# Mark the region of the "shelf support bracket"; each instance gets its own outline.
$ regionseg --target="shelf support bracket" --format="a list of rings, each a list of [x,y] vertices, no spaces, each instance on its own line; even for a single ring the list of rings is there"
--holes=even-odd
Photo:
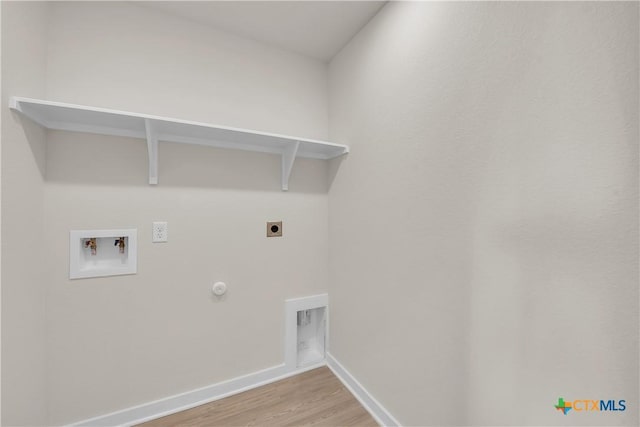
[[[288,185],[289,179],[291,172],[296,156],[300,143],[299,141],[295,141],[286,147],[282,155],[282,191],[288,191]]]
[[[156,129],[153,121],[149,119],[145,119],[145,126],[147,142],[149,165],[149,184],[154,185],[158,185],[158,139]]]

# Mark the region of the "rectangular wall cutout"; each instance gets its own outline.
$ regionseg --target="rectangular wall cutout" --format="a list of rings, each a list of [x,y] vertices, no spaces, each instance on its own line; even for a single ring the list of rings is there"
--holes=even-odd
[[[69,255],[70,253],[69,275],[70,279],[74,279],[132,274],[137,273],[137,229],[133,228],[126,229],[98,230],[70,230]]]
[[[303,367],[322,362],[325,358],[325,317],[326,307],[321,307],[317,308],[297,311],[297,367]]]
[[[306,367],[321,363],[325,360],[326,346],[328,339],[328,298],[326,294],[286,300],[285,304],[286,312],[285,363],[288,369],[293,369]]]

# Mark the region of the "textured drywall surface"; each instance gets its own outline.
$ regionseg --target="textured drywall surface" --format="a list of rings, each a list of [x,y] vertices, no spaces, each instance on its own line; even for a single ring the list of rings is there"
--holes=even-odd
[[[43,187],[45,151],[44,134],[41,129],[8,109],[9,95],[18,92],[24,96],[43,97],[45,88],[46,30],[46,4],[41,2],[2,2],[2,95],[1,99],[2,117],[1,147],[2,153],[1,173],[2,177],[2,273],[2,425],[46,425],[45,366],[45,285],[41,264],[43,257],[41,232],[43,225]]]
[[[330,64],[330,138],[353,147],[349,157],[332,165],[329,202],[331,326],[331,352],[404,425],[638,425],[638,5],[634,3],[441,3],[389,2]],[[558,399],[626,399],[625,412],[571,412],[565,416],[553,407]]]
[[[294,165],[288,193],[280,192],[280,156],[161,142],[159,150],[159,186],[148,186],[146,141],[66,132],[48,132],[44,246],[47,253],[48,396],[50,425],[73,422],[185,391],[284,363],[284,299],[326,292],[328,265],[327,163],[322,161],[299,161]],[[326,64],[206,28],[155,10],[124,3],[52,3],[48,38],[47,99],[57,100],[315,138],[327,138]],[[70,281],[68,277],[68,230],[131,227],[138,228],[138,271],[137,275]],[[151,244],[151,221],[168,221],[169,242]],[[283,220],[284,237],[266,239],[266,221]],[[230,288],[221,302],[212,297],[211,285],[221,279]]]

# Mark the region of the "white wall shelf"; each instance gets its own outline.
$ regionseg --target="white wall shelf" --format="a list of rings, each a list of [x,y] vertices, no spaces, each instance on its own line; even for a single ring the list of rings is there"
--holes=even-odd
[[[262,132],[150,115],[20,97],[11,97],[10,108],[21,113],[37,123],[48,129],[82,132],[107,135],[141,138],[147,140],[149,159],[149,184],[158,184],[158,141],[194,144],[222,148],[262,152],[281,155],[282,163],[282,191],[288,190],[289,177],[296,157],[328,160],[349,153],[349,146],[328,142]]]

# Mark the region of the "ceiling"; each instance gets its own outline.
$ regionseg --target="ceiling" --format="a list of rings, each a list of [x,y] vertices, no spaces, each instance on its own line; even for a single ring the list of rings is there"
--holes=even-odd
[[[266,43],[323,61],[329,60],[371,19],[386,2],[382,1],[153,1],[137,3],[147,7],[151,7],[241,36]]]

